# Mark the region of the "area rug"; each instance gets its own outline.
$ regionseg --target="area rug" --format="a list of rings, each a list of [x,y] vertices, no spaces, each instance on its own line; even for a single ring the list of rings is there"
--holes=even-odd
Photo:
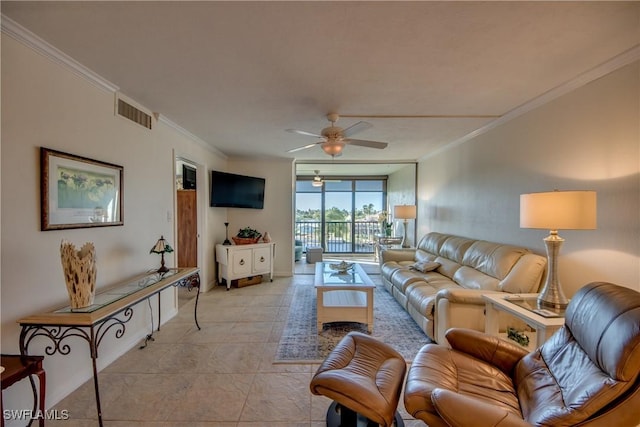
[[[365,324],[346,322],[337,322],[325,324],[322,332],[318,333],[316,323],[316,292],[314,286],[310,284],[296,284],[294,294],[286,323],[278,346],[275,359],[275,363],[318,363],[322,361],[342,338],[350,331],[368,332]],[[409,315],[389,293],[382,287],[379,276],[371,279],[377,284],[374,293],[374,324],[372,336],[396,349],[408,362],[412,361],[420,348],[431,341]]]

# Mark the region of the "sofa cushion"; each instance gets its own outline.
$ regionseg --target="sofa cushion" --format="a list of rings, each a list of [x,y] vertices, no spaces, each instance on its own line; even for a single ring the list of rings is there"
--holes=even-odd
[[[405,382],[404,399],[405,409],[413,416],[421,419],[424,413],[437,413],[431,399],[431,394],[435,388],[451,390],[476,399],[496,405],[522,418],[517,394],[510,377],[499,369],[486,363],[480,363],[478,359],[440,345],[428,344],[419,351],[413,361]],[[491,383],[477,380],[491,377]],[[478,420],[478,425],[482,425],[481,420]]]
[[[499,290],[511,293],[535,293],[539,291],[540,284],[545,271],[547,262],[546,258],[536,254],[530,253],[522,256],[504,279],[499,283]]]
[[[393,273],[397,270],[401,268],[401,266],[398,262],[394,261],[390,261],[383,264],[382,264],[380,268],[381,270],[381,275],[386,278],[390,280],[391,277]]]
[[[439,274],[434,274],[427,276],[428,281],[415,281],[407,285],[404,292],[407,297],[407,305],[411,305],[415,310],[428,319],[433,319],[434,315],[434,308],[437,294],[441,289],[460,288],[455,282]]]
[[[436,257],[436,255],[428,252],[421,249],[417,249],[415,252],[414,258],[415,262],[425,262],[434,261]]]
[[[436,257],[435,261],[441,264],[439,268],[436,271],[450,279],[454,276],[455,273],[462,265],[446,258],[440,257]]]
[[[450,236],[442,245],[438,253],[439,257],[443,257],[456,262],[462,264],[465,253],[469,248],[475,241],[467,238],[455,236]]]
[[[409,284],[420,281],[422,282],[425,281],[428,273],[426,274],[416,272],[407,268],[400,268],[394,272],[390,280],[393,286],[398,289],[403,293],[406,293],[406,289]]]
[[[479,289],[491,291],[497,291],[499,286],[499,280],[472,268],[467,266],[463,266],[454,273],[453,280],[462,287],[468,289]]]
[[[438,254],[441,247],[447,239],[452,236],[436,232],[432,232],[425,235],[420,241],[417,246],[417,249],[433,254]]]
[[[483,241],[475,241],[468,249],[465,253],[461,264],[472,268],[497,279],[501,280],[505,278],[520,258],[530,252],[526,249],[502,244]]]

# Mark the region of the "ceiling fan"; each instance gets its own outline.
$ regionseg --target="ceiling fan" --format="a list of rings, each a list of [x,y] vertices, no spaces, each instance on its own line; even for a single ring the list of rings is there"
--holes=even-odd
[[[322,187],[324,181],[319,175],[319,170],[315,170],[315,175],[311,183],[313,187]]]
[[[341,155],[345,145],[353,145],[371,148],[382,149],[386,148],[388,144],[384,142],[354,139],[350,138],[350,136],[373,126],[368,122],[360,121],[345,129],[343,129],[335,125],[339,118],[338,113],[331,113],[327,115],[327,119],[331,122],[331,126],[322,129],[320,134],[294,129],[285,129],[289,132],[323,139],[320,141],[290,150],[287,152],[294,152],[310,148],[319,145],[325,153],[333,157]]]

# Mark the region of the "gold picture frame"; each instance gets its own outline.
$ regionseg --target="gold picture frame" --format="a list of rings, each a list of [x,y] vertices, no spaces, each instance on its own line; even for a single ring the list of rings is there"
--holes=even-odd
[[[41,147],[40,152],[41,174],[41,231],[64,229],[115,226],[123,225],[123,167],[113,164]]]

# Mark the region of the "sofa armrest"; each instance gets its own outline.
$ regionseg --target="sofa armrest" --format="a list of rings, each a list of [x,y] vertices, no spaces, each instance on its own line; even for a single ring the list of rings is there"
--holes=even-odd
[[[472,329],[480,331],[484,331],[485,319],[485,309],[486,305],[482,297],[485,291],[457,287],[455,288],[445,289],[439,290],[435,297],[434,316],[434,338],[436,342],[442,345],[449,345],[445,337],[447,330],[453,327]]]
[[[528,354],[528,350],[497,337],[473,330],[458,328],[451,328],[446,333],[446,338],[453,349],[472,356],[488,363],[498,368],[506,374],[510,376],[516,364],[522,357]]]
[[[472,304],[485,306],[487,304],[482,297],[482,295],[495,293],[500,294],[504,294],[504,292],[494,292],[478,289],[454,288],[447,288],[439,291],[436,296],[436,305],[439,299],[446,299],[454,303]]]
[[[386,249],[381,251],[380,258],[381,258],[380,265],[384,264],[385,262],[394,261],[398,262],[403,261],[411,261],[415,260],[416,249]]]
[[[441,418],[451,427],[477,425],[479,420],[482,420],[482,426],[517,427],[532,427],[532,425],[505,409],[479,400],[444,389],[437,388],[433,390],[431,397],[432,402]]]

